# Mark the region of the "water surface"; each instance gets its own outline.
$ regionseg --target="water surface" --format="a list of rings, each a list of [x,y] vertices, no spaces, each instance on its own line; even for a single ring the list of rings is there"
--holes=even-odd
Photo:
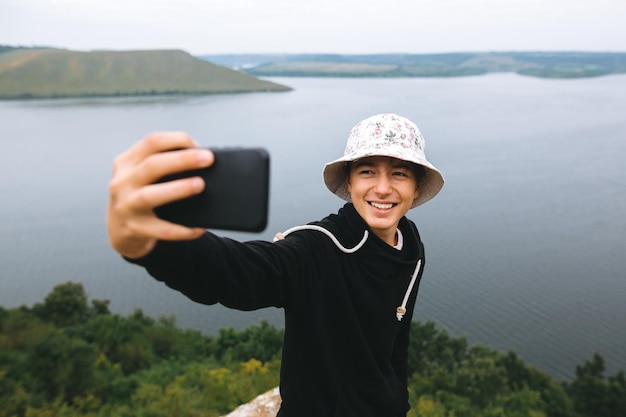
[[[506,74],[485,76],[445,79],[315,79],[277,78],[272,80],[295,87],[293,92],[193,97],[170,97],[46,100],[0,102],[0,140],[4,148],[0,155],[0,305],[8,308],[42,301],[53,286],[69,280],[82,282],[91,298],[110,299],[113,311],[125,314],[139,307],[152,316],[176,314],[178,325],[215,333],[219,327],[244,327],[265,318],[282,326],[282,310],[270,309],[249,313],[198,305],[149,278],[144,271],[121,260],[108,246],[104,222],[107,191],[113,157],[149,132],[157,130],[186,130],[205,146],[266,146],[272,155],[270,219],[268,229],[259,235],[218,232],[239,239],[270,239],[277,232],[336,212],[342,202],[324,188],[321,177],[322,164],[341,156],[349,129],[358,121],[375,113],[394,112],[416,120],[426,138],[428,158],[444,173],[447,185],[436,199],[410,212],[426,245],[427,264],[414,319],[434,321],[455,336],[465,335],[471,343],[483,343],[502,350],[514,349],[526,360],[561,378],[572,377],[575,366],[598,351],[605,357],[610,372],[626,367],[626,256],[626,170],[623,157],[626,151],[626,75],[576,80],[545,80]]]

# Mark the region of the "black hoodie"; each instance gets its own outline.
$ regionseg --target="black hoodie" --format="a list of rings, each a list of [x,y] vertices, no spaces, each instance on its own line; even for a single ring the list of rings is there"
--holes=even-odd
[[[280,389],[282,401],[279,417],[324,417],[328,416],[389,417],[405,416],[409,408],[407,386],[407,356],[411,318],[424,263],[424,250],[415,225],[405,217],[398,223],[404,239],[403,250],[394,249],[372,233],[349,202],[339,212],[324,219],[286,232],[286,238],[273,243],[262,241],[239,242],[207,233],[200,239],[183,242],[160,242],[149,255],[133,262],[144,266],[151,275],[197,302],[205,304],[219,303],[235,309],[250,310],[272,306],[285,308],[285,337],[282,356]],[[397,314],[398,306],[405,309],[404,314]]]

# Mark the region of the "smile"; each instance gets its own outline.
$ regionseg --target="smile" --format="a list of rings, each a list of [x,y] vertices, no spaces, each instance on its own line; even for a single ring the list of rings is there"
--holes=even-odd
[[[388,210],[395,206],[397,204],[391,203],[387,203],[385,204],[373,202],[368,202],[368,204],[378,209]]]

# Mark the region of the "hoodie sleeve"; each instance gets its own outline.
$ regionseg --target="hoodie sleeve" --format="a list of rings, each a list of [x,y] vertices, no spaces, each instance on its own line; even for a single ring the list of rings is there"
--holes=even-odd
[[[280,307],[284,305],[285,284],[288,267],[285,261],[291,258],[280,254],[281,248],[269,242],[260,241],[242,242],[220,237],[208,232],[200,238],[195,240],[175,242],[159,241],[154,250],[144,257],[136,260],[127,259],[129,262],[143,266],[149,274],[169,287],[179,291],[195,302],[206,304],[220,303],[230,308],[242,310],[252,310],[271,306]]]

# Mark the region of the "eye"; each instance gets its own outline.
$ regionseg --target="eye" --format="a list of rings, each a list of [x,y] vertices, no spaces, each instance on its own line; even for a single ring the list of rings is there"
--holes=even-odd
[[[409,172],[405,171],[396,171],[392,174],[395,176],[397,176],[409,178],[410,176]]]

